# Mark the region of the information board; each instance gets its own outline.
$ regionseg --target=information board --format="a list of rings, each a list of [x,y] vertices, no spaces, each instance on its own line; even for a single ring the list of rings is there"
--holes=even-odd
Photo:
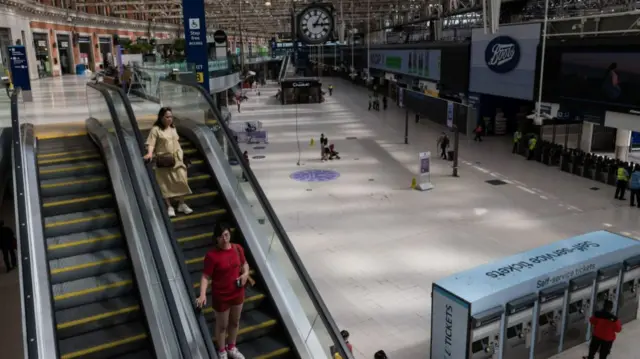
[[[20,87],[22,91],[24,101],[32,101],[30,80],[28,63],[26,49],[24,46],[9,46],[8,48],[10,60],[10,67],[12,83],[15,88]]]
[[[204,0],[183,0],[183,18],[186,47],[187,64],[194,66],[196,78],[199,85],[203,86],[208,93],[210,92],[209,79],[210,78],[208,66],[208,46],[207,42]]]

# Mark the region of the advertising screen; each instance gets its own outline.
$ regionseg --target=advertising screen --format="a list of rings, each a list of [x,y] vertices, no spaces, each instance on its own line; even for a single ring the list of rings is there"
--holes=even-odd
[[[559,83],[560,91],[560,97],[606,105],[620,105],[632,108],[640,108],[640,67],[640,52],[568,52],[561,55],[561,74]]]
[[[441,50],[424,50],[416,49],[414,50],[370,50],[370,61],[369,66],[375,69],[413,76],[419,78],[431,79],[436,81],[440,80],[440,64]]]

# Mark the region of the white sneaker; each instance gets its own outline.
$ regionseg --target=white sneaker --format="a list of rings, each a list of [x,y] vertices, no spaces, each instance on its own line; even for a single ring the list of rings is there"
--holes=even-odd
[[[193,210],[184,203],[181,203],[178,207],[178,211],[187,215],[193,213]]]
[[[230,359],[245,359],[244,355],[238,351],[237,347],[232,348],[234,349],[227,350],[228,355],[232,358]],[[220,358],[222,359],[222,357],[218,357]]]
[[[225,352],[218,352],[218,359],[228,359],[228,355],[226,350]]]
[[[174,217],[176,216],[175,209],[171,206],[169,207],[168,208],[168,213],[169,217]]]

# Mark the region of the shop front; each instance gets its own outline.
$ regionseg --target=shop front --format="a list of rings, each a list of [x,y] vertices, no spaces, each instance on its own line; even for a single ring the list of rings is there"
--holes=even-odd
[[[316,78],[289,78],[281,81],[281,93],[280,97],[283,104],[321,103],[324,99],[322,94],[320,81]]]
[[[104,36],[106,37],[100,37],[98,38],[99,44],[99,48],[101,56],[103,60],[103,64],[108,63],[114,64],[115,63],[112,58],[113,51],[112,50],[112,38],[108,36]]]
[[[469,98],[473,96],[478,115],[477,121],[487,134],[502,135],[513,132],[518,128],[525,130],[533,120],[527,119],[534,109],[534,90],[536,70],[536,61],[541,27],[539,23],[530,24],[501,26],[500,34],[485,34],[484,29],[473,29],[472,34],[469,79]]]
[[[47,77],[52,76],[52,70],[51,57],[49,51],[49,42],[47,33],[35,33],[34,31],[33,36],[34,46],[36,58],[37,63],[36,64],[38,71],[38,77]]]
[[[56,45],[58,53],[58,58],[54,60],[54,65],[57,60],[59,62],[62,75],[74,74],[74,62],[70,36],[67,34],[57,34],[56,39]]]
[[[77,39],[79,52],[80,54],[80,59],[81,63],[85,65],[89,70],[93,71],[95,68],[95,63],[93,51],[92,47],[91,36],[78,36]]]

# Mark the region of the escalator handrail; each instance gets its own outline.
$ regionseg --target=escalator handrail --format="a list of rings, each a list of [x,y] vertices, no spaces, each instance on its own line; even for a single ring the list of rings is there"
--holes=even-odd
[[[179,268],[185,285],[189,294],[190,303],[195,303],[196,298],[193,290],[191,290],[193,283],[190,283],[190,274],[181,248],[178,243],[176,235],[167,212],[161,209],[162,218],[169,236],[169,241],[177,258]],[[146,153],[145,141],[139,128],[135,114],[130,102],[122,89],[112,85],[102,83],[98,86],[102,86],[117,93],[121,98],[123,102],[137,142],[142,155]],[[205,334],[210,333],[207,321],[204,315],[197,315],[197,320],[211,359],[217,359],[218,356],[212,341],[212,336]],[[146,163],[145,166],[158,207],[164,209],[166,206],[151,163]]]
[[[214,101],[204,88],[196,84],[177,81],[166,79],[161,79],[160,82],[166,82],[175,85],[189,87],[197,90],[207,101],[213,114],[219,119],[218,123],[221,127],[234,154],[240,166],[242,171],[246,176],[250,185],[255,192],[257,198],[279,239],[288,257],[291,262],[312,302],[328,332],[331,339],[342,358],[347,359],[352,359],[354,358],[341,335],[339,330],[326,305],[321,297],[310,276],[306,270],[299,256],[259,183],[255,175],[244,158],[238,144],[234,139],[232,131],[224,121],[222,121],[222,116]]]
[[[166,273],[166,269],[162,260],[158,260],[160,258],[160,251],[156,242],[153,238],[151,227],[148,218],[142,214],[141,218],[152,253],[156,265],[158,269],[159,278],[164,291],[169,310],[170,317],[174,324],[180,321],[178,313],[177,305],[172,295],[166,295],[170,286]],[[112,99],[108,91],[98,85],[89,82],[86,86],[98,91],[103,97],[108,108],[117,136],[116,136],[124,156],[125,167],[130,175],[135,174],[134,169],[129,152],[124,139],[124,132]],[[180,330],[174,330],[175,334],[178,340],[180,349],[184,359],[192,359],[191,352],[188,341],[184,333]],[[141,190],[137,182],[132,180],[132,185],[139,208],[144,208],[144,204],[142,201]]]
[[[19,112],[19,97],[21,92],[21,88],[15,88],[11,96],[11,113],[12,129],[11,138],[13,161],[14,204],[16,213],[16,230],[20,277],[24,357],[30,359],[43,359],[49,357],[51,353],[58,353],[51,292],[48,282],[46,290],[39,289],[37,284],[38,278],[44,276],[48,278],[49,274],[46,263],[46,254],[42,252],[43,260],[37,260],[33,241],[36,237],[43,238],[42,221],[34,220],[34,215],[27,210],[27,201],[37,199],[39,212],[39,189],[34,189],[36,198],[30,196],[32,191],[28,188],[28,182],[22,150],[23,143]],[[37,173],[33,174],[33,182],[37,183]],[[44,272],[42,276],[37,273]]]

